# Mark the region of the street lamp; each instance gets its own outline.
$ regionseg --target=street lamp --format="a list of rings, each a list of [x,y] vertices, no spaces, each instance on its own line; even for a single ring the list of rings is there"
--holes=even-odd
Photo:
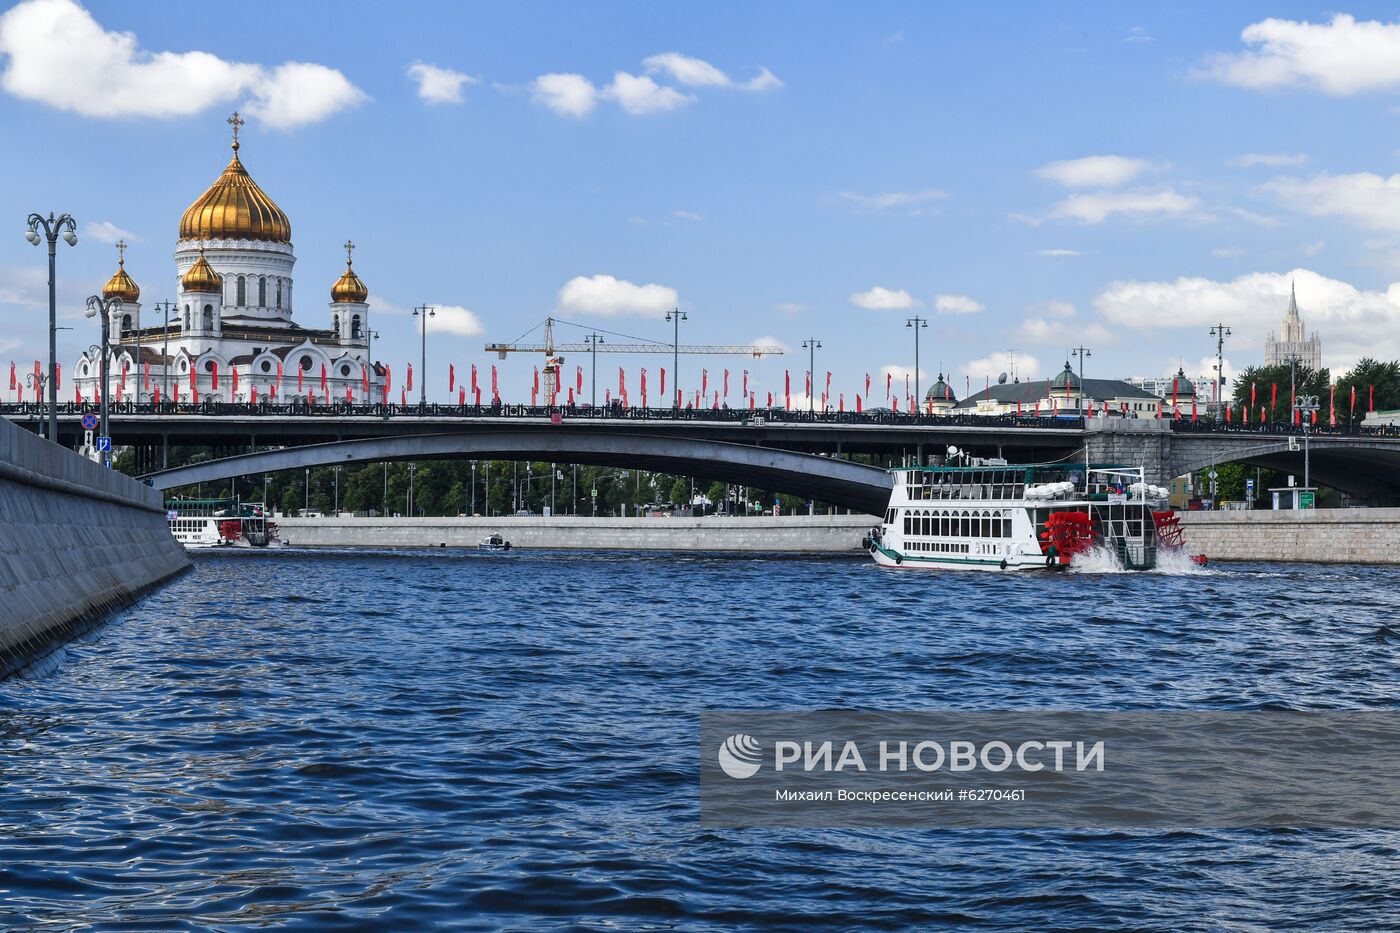
[[[342,467],[336,464],[333,468],[334,478],[334,502],[333,513],[335,517],[339,518],[339,477]]]
[[[1080,390],[1077,402],[1077,411],[1082,415],[1084,411],[1084,403],[1086,388],[1084,381],[1084,358],[1092,355],[1091,350],[1082,346],[1070,351],[1072,355],[1079,355],[1079,366]]]
[[[679,349],[679,323],[689,320],[687,314],[676,309],[667,312],[665,320],[674,324],[673,348],[673,379],[675,403],[674,407],[680,408],[682,399],[679,376],[678,361]]]
[[[1229,337],[1232,333],[1229,327],[1221,322],[1210,329],[1210,335],[1217,338],[1217,360],[1215,370],[1215,391],[1216,413],[1217,420],[1224,408],[1223,388],[1225,381],[1223,374],[1223,345],[1225,338]]]
[[[596,356],[598,344],[605,343],[604,337],[594,332],[584,336],[584,341],[589,344],[591,356],[591,382],[590,407],[596,407]]]
[[[821,341],[816,338],[809,338],[802,343],[802,348],[809,349],[809,378],[808,382],[809,410],[809,415],[813,413],[814,407],[813,398],[816,375],[815,364],[815,350],[822,347]]]
[[[105,298],[95,295],[87,298],[85,316],[89,318],[100,317],[101,333],[101,352],[99,368],[100,390],[99,396],[100,408],[100,437],[110,437],[108,420],[109,402],[109,379],[108,366],[110,331],[110,321],[113,314],[120,314],[123,303],[120,297]]]
[[[927,320],[916,316],[906,320],[906,328],[913,328],[914,336],[915,359],[914,376],[914,404],[917,409],[920,398],[919,391],[919,329],[927,329]]]
[[[420,406],[425,405],[426,401],[426,334],[428,318],[435,316],[435,308],[425,305],[413,308],[412,314],[416,318],[422,316],[422,353],[420,363]]]
[[[42,225],[48,244],[49,352],[48,387],[49,415],[48,435],[50,440],[57,443],[57,410],[56,315],[56,242],[60,235],[69,246],[75,246],[77,241],[75,221],[67,212],[57,217],[51,212],[47,219],[37,213],[31,213],[27,220],[26,239],[33,245],[39,245],[41,238],[39,229]],[[104,386],[104,404],[106,395]],[[104,354],[106,344],[104,339]]]
[[[169,373],[170,369],[168,347],[170,315],[175,306],[167,299],[163,302],[154,303],[153,308],[162,312],[163,320],[162,380],[162,386],[161,391],[163,400],[169,401]]]
[[[415,462],[408,463],[408,470],[410,479],[407,497],[407,512],[409,517],[414,516],[414,480],[417,468]]]
[[[1300,395],[1295,397],[1294,406],[1302,425],[1303,433],[1304,467],[1304,477],[1303,488],[1306,490],[1310,488],[1309,428],[1312,414],[1320,409],[1319,397],[1315,395]]]

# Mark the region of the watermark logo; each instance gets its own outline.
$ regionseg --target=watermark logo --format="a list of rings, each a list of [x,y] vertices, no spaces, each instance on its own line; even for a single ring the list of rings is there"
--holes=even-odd
[[[729,736],[721,745],[718,752],[718,762],[725,774],[734,779],[746,779],[753,776],[761,769],[761,744],[746,733],[737,733]]]

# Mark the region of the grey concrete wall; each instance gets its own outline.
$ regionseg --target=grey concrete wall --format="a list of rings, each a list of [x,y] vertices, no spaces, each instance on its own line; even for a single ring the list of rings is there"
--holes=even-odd
[[[190,565],[188,556],[168,531],[160,493],[0,419],[0,677],[10,672],[109,611],[133,602],[139,595]]]
[[[549,517],[446,518],[277,518],[283,540],[294,546],[331,547],[474,547],[491,533],[501,533],[514,547],[529,548],[730,551],[793,553],[859,553],[861,536],[879,520],[867,515],[797,516],[738,518],[598,518]]]
[[[1332,509],[1285,511],[1232,511],[1179,513],[1187,548],[1191,553],[1203,553],[1213,560],[1297,561],[1335,563],[1400,564],[1400,508]]]

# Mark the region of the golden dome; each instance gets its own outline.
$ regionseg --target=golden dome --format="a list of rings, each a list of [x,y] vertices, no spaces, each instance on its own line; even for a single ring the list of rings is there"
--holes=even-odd
[[[368,290],[362,281],[353,271],[351,263],[347,259],[347,268],[331,289],[332,301],[338,303],[347,302],[362,303],[366,301],[368,296]]]
[[[102,294],[104,298],[119,298],[125,302],[135,302],[139,300],[140,289],[124,268],[124,258],[120,258],[119,263],[119,268],[103,287]]]
[[[185,211],[180,223],[179,239],[207,238],[257,240],[289,244],[291,237],[290,222],[286,215],[251,178],[238,157],[239,142],[234,138],[232,159],[215,183]]]
[[[201,246],[199,259],[185,274],[181,280],[183,290],[189,292],[208,292],[217,293],[222,291],[222,279],[212,268],[204,257],[204,248]]]

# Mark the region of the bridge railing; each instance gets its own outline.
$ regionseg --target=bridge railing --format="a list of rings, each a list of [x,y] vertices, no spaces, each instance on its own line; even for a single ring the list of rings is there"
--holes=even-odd
[[[288,402],[231,403],[227,402],[120,402],[109,405],[111,416],[287,417],[326,418],[358,417],[388,419],[400,417],[449,419],[453,418],[552,419],[618,422],[724,422],[747,425],[778,424],[883,425],[940,427],[949,426],[1004,428],[1082,428],[1085,420],[1080,416],[982,415],[963,413],[916,413],[870,410],[859,412],[818,412],[736,408],[640,408],[615,405],[534,406],[511,404],[492,405],[456,404],[363,404],[340,401],[322,405],[299,400]],[[0,402],[0,414],[13,420],[40,419],[48,413],[43,402]],[[59,417],[74,418],[96,410],[92,404],[68,402],[57,405]]]
[[[1215,434],[1282,436],[1303,434],[1303,426],[1280,420],[1245,424],[1238,421],[1228,422],[1202,418],[1194,422],[1184,418],[1170,422],[1175,433],[1192,434],[1208,433]],[[1307,425],[1307,433],[1311,436],[1357,436],[1400,437],[1400,425],[1366,425],[1359,423],[1340,423],[1335,426],[1327,423]]]

